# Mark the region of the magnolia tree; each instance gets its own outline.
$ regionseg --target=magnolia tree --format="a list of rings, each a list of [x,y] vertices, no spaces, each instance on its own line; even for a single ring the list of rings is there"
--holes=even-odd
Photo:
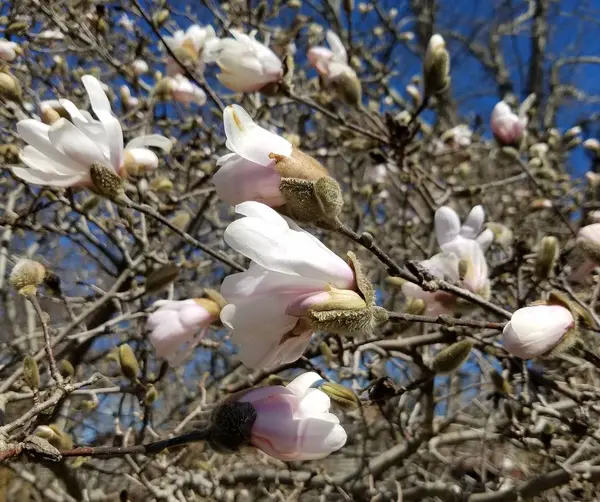
[[[550,1],[517,2],[461,24],[434,2],[300,2],[141,2],[25,0],[2,6],[0,52],[1,229],[0,278],[4,326],[0,340],[0,501],[73,501],[432,500],[482,502],[532,500],[598,500],[600,469],[598,314],[600,249],[598,201],[600,144],[593,136],[598,98],[585,86],[599,57],[565,41],[557,20],[563,15],[587,16]],[[530,48],[526,62],[515,56],[515,44]],[[559,40],[565,54],[552,53],[553,40]],[[469,91],[487,95],[485,103],[468,96]]]

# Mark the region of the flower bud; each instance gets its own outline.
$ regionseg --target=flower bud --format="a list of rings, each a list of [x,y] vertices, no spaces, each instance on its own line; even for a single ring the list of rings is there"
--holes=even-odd
[[[46,425],[37,426],[33,433],[36,436],[50,442],[51,438],[54,441],[57,435],[55,431],[50,427]]]
[[[75,370],[71,362],[66,359],[63,359],[59,361],[58,365],[58,369],[60,373],[64,378],[73,377],[75,373]]]
[[[151,186],[154,191],[161,193],[167,193],[172,191],[174,187],[173,183],[170,179],[163,177],[154,179],[151,183]]]
[[[71,449],[73,446],[73,441],[70,435],[62,430],[58,424],[51,424],[48,426],[55,434],[46,440],[53,446],[54,446],[60,450],[67,449]]]
[[[49,106],[43,106],[42,104],[41,111],[41,118],[42,122],[48,125],[51,125],[58,121],[61,117],[59,113],[53,108]]]
[[[137,381],[140,370],[139,364],[135,355],[131,348],[128,344],[124,344],[119,347],[118,352],[119,362],[122,374],[129,380],[134,382]]]
[[[595,157],[600,156],[600,141],[594,138],[590,138],[590,139],[585,140],[582,144],[585,150],[587,150],[592,157]]]
[[[34,391],[39,390],[40,382],[40,378],[39,369],[37,363],[34,358],[30,356],[26,356],[23,361],[23,379],[28,387]]]
[[[596,264],[600,264],[600,223],[595,223],[582,227],[578,232],[576,242],[578,246],[589,260]]]
[[[332,382],[326,382],[320,386],[320,389],[332,399],[335,402],[342,407],[353,409],[359,406],[358,396],[350,389],[342,385]]]
[[[122,191],[123,187],[123,181],[119,175],[113,170],[99,163],[94,163],[90,168],[90,176],[94,186],[100,195],[102,195],[110,199],[116,198]]]
[[[541,241],[538,247],[535,260],[535,273],[538,278],[543,279],[547,278],[553,270],[559,255],[559,244],[557,238],[553,236],[545,236]]]
[[[146,279],[146,293],[156,293],[163,290],[178,279],[180,270],[178,266],[169,263],[152,270]]]
[[[405,312],[412,315],[423,315],[426,309],[426,304],[423,299],[417,298],[408,298],[405,307]]]
[[[21,294],[25,296],[35,294],[38,286],[42,284],[46,274],[46,269],[41,263],[27,259],[20,259],[14,267],[12,271],[9,279],[12,286]]]
[[[524,117],[520,117],[512,112],[508,104],[500,100],[494,108],[491,115],[491,128],[496,139],[500,145],[518,145],[523,137],[527,121]]]
[[[5,99],[11,101],[18,103],[22,103],[22,89],[20,84],[18,80],[12,74],[1,72],[0,75],[0,96]]]
[[[349,68],[350,71],[345,71],[333,79],[332,79],[331,84],[340,98],[347,104],[355,106],[361,102],[362,96],[362,86],[360,80],[354,71]]]
[[[331,222],[335,220],[341,211],[343,204],[343,199],[340,186],[334,179],[328,176],[324,176],[316,181],[306,179],[288,178],[281,178],[280,190],[284,197],[286,202],[285,208],[294,219],[305,222]]]
[[[321,342],[319,346],[320,351],[325,360],[328,365],[332,363],[334,359],[334,353],[326,342]]]
[[[177,212],[170,221],[174,226],[180,230],[184,231],[187,227],[191,219],[191,215],[186,211],[181,210]]]
[[[579,136],[581,134],[582,130],[580,126],[576,126],[571,128],[566,131],[563,137],[563,141],[567,142],[567,143]]]
[[[503,331],[503,340],[505,349],[512,354],[522,359],[529,359],[535,357],[547,355],[560,343],[567,334],[574,335],[576,331],[576,320],[568,308],[557,305],[536,305],[519,309],[514,313]]]
[[[449,373],[459,368],[468,357],[472,349],[472,343],[467,340],[462,340],[447,347],[440,351],[433,360],[431,367],[432,371],[436,373]]]
[[[425,92],[425,96],[431,96],[437,94],[446,90],[450,83],[450,78],[449,74],[450,68],[450,58],[445,46],[445,41],[441,35],[435,34],[430,39],[425,55],[423,73]]]
[[[162,26],[167,20],[169,18],[170,14],[169,10],[165,9],[163,9],[153,15],[152,20],[154,25],[158,27]]]
[[[507,381],[501,374],[494,370],[490,372],[491,379],[496,391],[509,395],[511,392],[510,384]]]
[[[149,384],[146,388],[146,390],[144,398],[144,403],[146,406],[150,406],[155,402],[158,397],[158,392],[156,388],[153,384]]]

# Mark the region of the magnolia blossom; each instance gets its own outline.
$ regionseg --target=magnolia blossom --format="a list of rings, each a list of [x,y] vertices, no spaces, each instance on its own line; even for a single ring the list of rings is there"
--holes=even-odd
[[[122,27],[125,31],[129,32],[133,32],[135,27],[134,23],[133,22],[129,17],[127,14],[123,13],[118,20],[118,25]]]
[[[209,25],[202,27],[198,25],[192,25],[186,31],[178,30],[171,36],[164,37],[166,43],[169,48],[182,63],[194,63],[197,71],[202,72],[204,68],[204,64],[214,62],[218,53],[220,42],[213,27]],[[168,56],[167,63],[167,75],[174,76],[183,72],[181,66],[172,58]]]
[[[64,40],[65,36],[60,30],[56,29],[57,30],[45,30],[37,34],[37,38],[47,40]]]
[[[156,352],[157,356],[167,359],[173,365],[180,363],[192,352],[196,345],[204,336],[210,324],[218,321],[220,308],[214,301],[207,299],[189,299],[181,301],[158,300],[154,306],[159,308],[147,318],[146,329],[150,331],[149,340]]]
[[[446,131],[442,134],[440,139],[435,139],[433,143],[433,155],[442,155],[455,150],[460,150],[469,146],[472,142],[473,131],[466,124],[460,124]]]
[[[281,61],[273,51],[255,39],[255,32],[247,35],[236,30],[231,30],[232,38],[220,40],[220,50],[217,62],[222,72],[217,76],[223,85],[236,92],[247,92],[258,91],[268,84],[279,82],[283,75],[283,67]]]
[[[167,89],[169,92],[171,99],[187,106],[193,103],[201,106],[206,103],[206,94],[201,88],[182,75],[177,75],[174,77],[166,77]]]
[[[19,45],[15,42],[4,39],[0,39],[0,59],[7,62],[11,62],[15,60],[20,50]]]
[[[94,76],[87,75],[82,78],[92,108],[98,120],[94,119],[90,113],[84,110],[80,110],[69,100],[61,99],[60,103],[70,116],[71,121],[61,118],[51,125],[32,119],[22,120],[17,125],[17,131],[20,137],[28,143],[20,155],[21,160],[28,168],[12,167],[13,174],[29,183],[61,187],[72,186],[92,186],[90,168],[95,164],[99,164],[123,177],[126,162],[148,156],[146,146],[154,146],[169,152],[172,145],[170,140],[160,135],[141,136],[131,141],[124,148],[122,130],[119,122],[112,112],[110,103],[99,81]]]
[[[519,309],[513,315],[503,331],[503,343],[507,351],[514,355],[523,359],[528,359],[546,354],[559,343],[569,330],[575,326],[575,321],[573,316],[567,308],[556,305],[538,305]]]
[[[494,239],[494,233],[489,229],[482,232],[485,216],[485,212],[481,206],[476,206],[471,210],[462,226],[456,212],[445,205],[436,211],[434,222],[436,238],[442,252],[419,264],[436,277],[453,282],[470,291],[485,297],[489,294],[489,272],[484,253]],[[402,287],[403,293],[408,297],[422,299],[426,306],[426,312],[430,315],[438,315],[452,312],[457,306],[457,299],[454,295],[441,291],[429,292],[425,291],[418,285],[407,282]]]
[[[503,145],[512,145],[518,142],[522,137],[527,125],[527,121],[526,117],[515,114],[505,102],[501,101],[495,105],[491,115],[491,127],[494,135],[499,143]]]
[[[594,138],[590,138],[583,141],[582,145],[588,154],[593,159],[598,156],[600,156],[600,141]]]
[[[127,85],[120,86],[120,95],[121,101],[125,109],[129,110],[139,105],[139,98],[132,96],[130,89]]]
[[[236,212],[245,216],[229,225],[225,232],[225,242],[241,254],[251,259],[252,263],[247,271],[229,276],[223,282],[221,292],[228,303],[221,312],[221,320],[232,332],[232,339],[239,347],[239,355],[242,362],[249,367],[266,367],[294,361],[300,357],[310,341],[313,329],[303,316],[311,307],[331,300],[332,296],[342,296],[347,299],[353,296],[356,301],[362,300],[355,292],[355,278],[352,268],[317,239],[266,205],[251,201],[236,205]]]
[[[238,401],[251,403],[257,413],[256,419],[252,427],[250,443],[272,457],[285,461],[300,461],[322,459],[346,444],[347,435],[336,416],[329,413],[330,399],[323,391],[310,387],[322,378],[316,373],[310,372],[302,374],[285,387],[281,386],[271,386],[253,389],[243,395]]]
[[[600,263],[600,223],[594,223],[583,227],[578,231],[576,241],[577,245],[585,255],[586,259],[582,264],[569,275],[569,280],[575,282],[581,282],[593,272]]]
[[[139,76],[148,72],[149,71],[149,67],[145,60],[137,59],[133,61],[131,65],[135,75]]]

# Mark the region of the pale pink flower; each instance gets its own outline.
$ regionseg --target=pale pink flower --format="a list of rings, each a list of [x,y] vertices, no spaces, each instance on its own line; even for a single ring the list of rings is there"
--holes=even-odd
[[[27,182],[42,185],[63,187],[70,186],[91,186],[90,168],[95,164],[99,164],[123,176],[128,152],[135,157],[139,152],[129,152],[133,149],[139,149],[146,146],[154,146],[169,152],[172,145],[171,141],[160,135],[142,136],[134,139],[124,147],[121,125],[112,112],[110,102],[99,81],[94,76],[86,75],[81,78],[86,89],[92,109],[99,120],[94,119],[88,111],[78,109],[70,100],[61,99],[59,103],[70,116],[71,121],[62,118],[49,125],[33,119],[21,120],[17,125],[17,133],[27,143],[20,156],[21,160],[28,168],[12,167],[13,174]]]
[[[219,52],[217,63],[221,70],[217,77],[227,88],[237,92],[249,92],[258,91],[268,84],[279,82],[283,75],[283,67],[281,61],[273,51],[255,39],[253,34],[247,35],[236,30],[231,30],[232,38],[220,40]]]
[[[526,117],[515,114],[505,102],[501,101],[495,105],[491,115],[491,126],[493,134],[499,143],[503,145],[512,145],[518,143],[524,134],[527,123]]]
[[[570,329],[574,327],[575,321],[570,311],[562,306],[552,305],[538,305],[519,309],[514,313],[503,331],[503,344],[507,351],[516,356],[523,359],[528,359],[546,354],[560,342]]]
[[[219,319],[218,305],[210,300],[200,299],[188,299],[180,301],[159,300],[153,304],[159,308],[148,317],[146,327],[150,332],[148,339],[154,348],[157,356],[167,359],[171,364],[176,365],[180,363],[189,356],[198,343],[204,336],[209,326]]]
[[[252,427],[250,443],[272,457],[285,461],[304,461],[324,458],[343,447],[347,439],[347,435],[336,416],[329,412],[330,399],[323,391],[310,387],[322,378],[317,373],[312,372],[302,374],[285,387],[281,386],[271,386],[253,389],[243,395],[238,401],[251,403],[257,413],[256,419]]]
[[[182,75],[177,75],[174,77],[168,77],[168,86],[173,100],[188,106],[193,103],[201,106],[206,103],[206,94],[201,88]]]
[[[462,225],[458,214],[451,208],[447,206],[443,206],[436,211],[434,219],[434,225],[437,242],[440,247],[454,241],[474,240],[478,242],[482,249],[486,251],[491,244],[494,237],[493,232],[489,229],[483,230],[483,226],[485,219],[485,212],[481,204],[473,207]]]
[[[308,345],[314,329],[302,317],[310,307],[330,299],[335,290],[355,290],[355,277],[351,267],[313,236],[266,205],[251,201],[236,205],[236,212],[245,216],[229,225],[225,232],[225,240],[228,245],[253,261],[247,271],[229,276],[223,282],[221,292],[228,303],[221,312],[221,320],[232,332],[232,341],[239,346],[239,358],[248,367],[268,367],[297,360]],[[351,291],[343,294],[360,296]]]
[[[307,55],[310,62],[323,78],[327,82],[333,82],[343,75],[348,75],[353,78],[357,78],[356,73],[348,64],[348,58],[346,50],[338,35],[329,29],[326,34],[326,38],[330,48],[322,47],[314,47],[309,49]]]
[[[285,139],[257,125],[241,106],[231,105],[224,110],[224,126],[227,139],[226,147],[232,152],[220,158],[217,163],[221,167],[213,177],[213,182],[221,199],[232,205],[251,200],[257,201],[276,208],[286,203],[280,191],[281,176],[274,168],[276,161],[268,156],[272,153],[283,156],[290,156],[292,152],[292,144]]]

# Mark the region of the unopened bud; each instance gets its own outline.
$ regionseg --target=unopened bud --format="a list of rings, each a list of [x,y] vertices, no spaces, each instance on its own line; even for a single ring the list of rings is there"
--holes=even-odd
[[[144,398],[144,403],[146,406],[150,406],[155,402],[158,397],[158,392],[155,386],[151,384],[149,384],[146,389],[146,392]]]
[[[406,87],[406,91],[413,101],[415,105],[417,105],[421,103],[421,95],[419,90],[416,86],[411,84]]]
[[[449,373],[459,368],[468,357],[472,349],[472,343],[467,340],[462,340],[447,347],[438,353],[432,362],[431,369],[436,373]]]
[[[553,236],[547,236],[541,239],[536,255],[535,264],[535,273],[538,278],[543,279],[547,278],[554,268],[559,252],[559,244],[557,238]]]
[[[286,201],[286,208],[291,216],[299,221],[312,222],[334,222],[341,211],[343,204],[343,199],[341,189],[335,180],[327,176],[325,176],[316,181],[292,178],[282,178],[280,186],[280,190]]]
[[[20,84],[18,80],[11,74],[2,72],[0,75],[0,96],[6,100],[13,101],[18,103],[22,103],[22,89]]]
[[[55,435],[47,439],[50,444],[54,446],[60,450],[65,449],[71,449],[73,446],[73,441],[70,435],[64,431],[56,424],[50,424],[48,427],[54,431]]]
[[[131,347],[127,344],[122,344],[118,350],[119,362],[121,369],[122,374],[130,381],[137,381],[140,370],[138,361]]]
[[[356,106],[361,102],[362,96],[362,88],[361,81],[353,70],[349,68],[348,70],[343,72],[332,81],[332,85],[339,96],[345,103]]]
[[[350,290],[342,290],[329,286],[327,293],[328,299],[322,302],[314,304],[309,309],[316,312],[321,312],[335,310],[354,310],[364,308],[367,306],[365,300],[354,291]]]
[[[8,34],[17,34],[25,32],[29,27],[28,23],[24,21],[19,21],[11,23],[6,27],[5,33]]]
[[[39,425],[41,426],[37,426],[33,433],[36,436],[40,438],[44,439],[48,441],[55,438],[56,434],[54,430],[50,427],[46,425]]]
[[[359,407],[359,401],[357,395],[350,389],[342,385],[332,382],[326,382],[320,386],[320,389],[332,399],[335,402],[342,407],[353,409]]]
[[[41,118],[42,122],[48,125],[52,125],[61,118],[60,114],[53,108],[49,106],[43,106],[41,110]]]
[[[177,228],[182,231],[186,229],[191,219],[191,215],[186,211],[178,211],[171,220],[171,223]]]
[[[65,359],[63,359],[59,361],[58,365],[58,369],[61,375],[65,378],[69,377],[73,377],[75,373],[75,370],[71,362]]]
[[[405,312],[412,315],[421,315],[425,312],[426,308],[426,303],[422,299],[416,298],[410,298],[406,301],[405,308]]]
[[[94,163],[90,168],[90,177],[98,193],[110,199],[116,198],[122,191],[123,187],[123,181],[119,175],[114,170],[99,163]]]
[[[566,131],[562,139],[566,142],[568,142],[577,137],[581,134],[582,130],[580,126],[576,126],[571,128]]]
[[[437,94],[446,90],[450,83],[450,78],[449,74],[450,68],[450,58],[445,46],[445,42],[441,35],[435,34],[430,39],[425,55],[423,73],[425,92],[425,96],[431,96]]]
[[[539,210],[544,209],[548,209],[552,208],[553,205],[551,200],[547,199],[536,199],[531,202],[530,207],[532,209]]]
[[[590,138],[590,139],[585,140],[582,145],[586,151],[587,150],[592,156],[600,156],[600,141],[594,138]]]
[[[501,374],[494,370],[490,371],[490,376],[493,384],[496,391],[506,394],[510,394],[511,390],[509,383],[507,381]]]
[[[157,178],[152,181],[151,184],[152,189],[156,192],[163,193],[167,193],[173,190],[174,185],[170,179],[163,177]]]
[[[464,258],[459,260],[458,265],[458,270],[459,280],[462,282],[469,272],[469,271],[472,267],[471,261],[468,259]]]
[[[40,376],[39,369],[37,363],[34,358],[30,356],[26,356],[23,361],[23,379],[25,383],[30,389],[35,390],[39,389],[40,383]]]
[[[176,265],[168,263],[153,270],[146,278],[146,293],[155,293],[163,290],[178,279],[180,270]]]
[[[328,176],[328,172],[316,159],[294,147],[290,156],[284,156],[273,153],[269,153],[269,158],[274,159],[275,163],[274,169],[280,174],[281,178],[292,178],[316,181],[323,177]]]
[[[158,27],[160,27],[166,22],[169,17],[170,13],[168,9],[163,9],[153,15],[152,20],[154,25]]]
[[[28,259],[20,259],[14,267],[12,271],[9,279],[12,286],[21,294],[25,296],[35,294],[38,286],[42,284],[46,275],[46,269],[41,263]]]
[[[326,362],[328,365],[332,363],[334,359],[334,353],[326,342],[321,342],[319,346],[321,354],[324,358]]]
[[[399,289],[403,287],[403,285],[407,282],[405,279],[398,277],[387,277],[386,279],[386,283],[387,283],[394,287]]]
[[[194,298],[195,303],[202,307],[213,317],[218,318],[222,309],[224,304],[209,298]]]

